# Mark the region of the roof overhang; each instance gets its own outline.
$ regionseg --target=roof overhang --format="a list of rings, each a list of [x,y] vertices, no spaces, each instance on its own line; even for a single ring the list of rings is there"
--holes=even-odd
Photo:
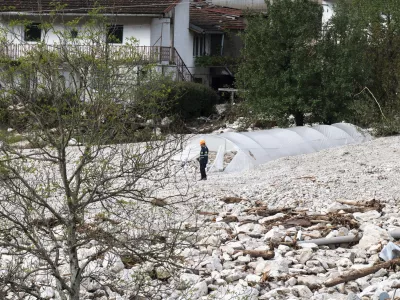
[[[225,33],[223,31],[215,30],[207,30],[200,27],[191,23],[189,25],[189,29],[194,32],[200,34],[221,34]]]

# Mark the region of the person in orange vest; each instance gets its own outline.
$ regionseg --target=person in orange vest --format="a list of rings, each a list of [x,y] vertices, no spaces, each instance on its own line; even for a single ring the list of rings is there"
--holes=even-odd
[[[201,148],[200,153],[199,161],[200,165],[201,180],[207,180],[206,170],[206,166],[208,162],[208,153],[209,151],[206,145],[205,140],[201,140],[200,143]]]

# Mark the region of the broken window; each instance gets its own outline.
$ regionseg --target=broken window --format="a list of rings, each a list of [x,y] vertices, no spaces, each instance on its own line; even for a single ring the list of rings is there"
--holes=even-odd
[[[31,42],[39,42],[41,39],[41,32],[40,23],[32,23],[30,24],[25,26],[24,33],[24,41]]]
[[[109,25],[107,28],[107,43],[111,43],[122,44],[123,40],[123,25]]]

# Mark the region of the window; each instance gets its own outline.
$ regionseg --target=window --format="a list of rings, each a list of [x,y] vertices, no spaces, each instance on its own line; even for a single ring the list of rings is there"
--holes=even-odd
[[[222,55],[223,35],[221,34],[213,34],[211,35],[210,48],[210,55],[215,55],[219,56]]]
[[[123,41],[123,25],[111,25],[107,27],[107,43],[114,43],[121,44]]]
[[[32,24],[25,26],[24,35],[24,41],[31,42],[39,42],[41,39],[41,32],[40,23],[32,23]]]
[[[70,31],[70,35],[72,39],[74,39],[78,37],[78,30],[77,29],[73,29]]]
[[[205,35],[196,35],[194,36],[193,47],[193,55],[194,57],[206,55],[206,42]]]

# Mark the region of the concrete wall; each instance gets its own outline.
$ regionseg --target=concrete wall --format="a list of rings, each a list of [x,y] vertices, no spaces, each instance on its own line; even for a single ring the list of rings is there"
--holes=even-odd
[[[171,46],[170,27],[171,26],[169,18],[153,18],[151,21],[151,35],[150,46],[160,46],[169,47]]]
[[[323,0],[321,4],[322,4],[323,10],[323,15],[322,20],[323,24],[324,24],[329,21],[332,16],[333,16],[334,11],[334,7],[335,1],[331,0]]]
[[[183,0],[175,7],[174,22],[174,45],[180,55],[187,66],[190,67],[194,66],[193,49],[193,37],[189,29],[189,0]]]
[[[123,33],[123,43],[127,43],[131,37],[137,39],[140,46],[151,46],[152,17],[122,17],[114,18],[109,20],[111,24],[122,25],[124,26]],[[56,32],[65,29],[65,26],[60,22],[55,24],[54,25],[54,30],[44,33],[42,29],[42,39],[44,39],[46,43],[50,44],[59,43],[60,39]],[[24,26],[16,26],[12,29],[14,34],[9,34],[9,40],[16,44],[20,43],[24,43]],[[41,23],[43,19],[33,17],[27,18],[33,22]],[[64,23],[73,19],[66,17],[64,19]],[[2,20],[2,24],[7,24],[7,21]],[[79,25],[78,30],[79,32]]]

